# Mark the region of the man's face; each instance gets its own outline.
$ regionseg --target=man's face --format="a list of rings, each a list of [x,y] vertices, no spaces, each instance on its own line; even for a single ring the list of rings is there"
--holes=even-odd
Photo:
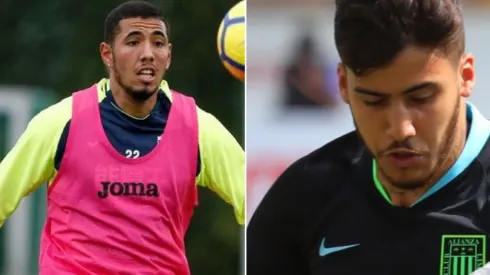
[[[380,171],[394,186],[404,189],[412,189],[420,187],[432,179],[445,159],[454,151],[454,139],[461,140],[456,135],[464,135],[465,101],[461,99],[470,95],[474,79],[473,58],[465,54],[457,64],[451,59],[436,52],[415,48],[406,48],[391,64],[360,77],[355,76],[351,70],[339,64],[339,86],[343,99],[349,104],[357,130],[368,148],[378,162]]]
[[[143,101],[149,98],[156,92],[163,77],[170,64],[171,56],[171,45],[168,40],[166,25],[159,19],[128,18],[120,21],[119,25],[120,31],[115,38],[113,45],[101,44],[101,53],[106,64],[111,64],[110,68],[111,74],[120,86],[137,101]]]

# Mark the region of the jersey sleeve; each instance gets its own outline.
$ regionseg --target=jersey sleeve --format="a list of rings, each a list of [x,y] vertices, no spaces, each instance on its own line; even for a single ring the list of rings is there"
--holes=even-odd
[[[222,124],[219,120],[212,115],[198,108],[199,136],[199,142],[201,158],[201,172],[197,180],[197,184],[202,187],[207,187],[221,197],[224,201],[233,206],[235,215],[238,223],[244,225],[245,215],[245,155],[244,151],[236,140],[232,135]]]
[[[60,136],[64,126],[60,120],[62,111],[58,105],[53,105],[37,115],[31,120],[26,129],[12,149],[0,163],[0,226],[4,223],[7,218],[13,213],[20,203],[22,199],[44,183],[46,183],[55,175],[54,162],[54,158]]]
[[[303,224],[300,218],[304,214],[299,211],[305,206],[305,202],[300,198],[305,198],[304,191],[300,188],[305,179],[300,177],[296,168],[290,167],[280,176],[268,191],[254,212],[247,226],[247,273],[257,275],[264,275],[277,274],[286,275],[309,274],[304,257],[301,253],[302,244],[300,240],[302,235],[301,225]]]

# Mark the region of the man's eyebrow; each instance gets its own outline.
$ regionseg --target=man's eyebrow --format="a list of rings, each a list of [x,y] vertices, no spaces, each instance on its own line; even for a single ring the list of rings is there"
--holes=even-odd
[[[163,31],[159,30],[156,30],[152,32],[152,35],[157,35],[161,36],[165,38],[167,38],[167,37]]]
[[[407,94],[412,93],[425,88],[430,87],[434,87],[439,86],[434,82],[424,82],[417,84],[410,87],[402,92],[402,93]],[[354,91],[358,93],[367,95],[376,96],[382,97],[389,96],[389,94],[373,90],[363,88],[359,87],[354,87]]]
[[[132,30],[134,31],[130,31],[126,36],[126,38],[133,36],[143,35],[142,34],[142,32],[138,30]],[[167,38],[164,32],[160,30],[156,30],[152,32],[152,35],[163,36],[161,37]]]

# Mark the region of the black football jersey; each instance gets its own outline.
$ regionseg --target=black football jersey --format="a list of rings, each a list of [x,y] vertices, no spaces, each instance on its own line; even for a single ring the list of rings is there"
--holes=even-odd
[[[452,168],[420,199],[410,207],[396,207],[381,195],[373,180],[373,159],[356,133],[346,134],[294,163],[277,179],[256,210],[248,225],[247,232],[247,275],[358,275],[362,274],[391,275],[467,275],[490,260],[487,254],[490,248],[488,239],[490,232],[490,182],[489,178],[490,164],[490,124],[472,105],[468,105],[469,132],[464,150]]]

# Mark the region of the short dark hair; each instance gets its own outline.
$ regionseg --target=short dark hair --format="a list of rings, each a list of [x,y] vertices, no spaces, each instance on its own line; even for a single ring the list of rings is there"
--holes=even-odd
[[[448,56],[456,52],[459,58],[465,49],[465,39],[462,8],[458,0],[336,0],[335,27],[334,33],[336,46],[342,63],[353,71],[356,75],[360,76],[371,70],[388,65],[394,60],[399,53],[409,46],[414,46],[423,48],[434,49]]]
[[[164,18],[163,14],[158,7],[151,3],[146,1],[134,0],[123,3],[111,11],[107,16],[105,20],[104,39],[106,43],[113,44],[115,38],[120,31],[119,22],[122,20],[130,18],[137,18],[139,17],[144,19],[153,18],[159,19],[163,21],[166,27],[167,31],[167,36],[170,36],[170,27],[167,20]]]

